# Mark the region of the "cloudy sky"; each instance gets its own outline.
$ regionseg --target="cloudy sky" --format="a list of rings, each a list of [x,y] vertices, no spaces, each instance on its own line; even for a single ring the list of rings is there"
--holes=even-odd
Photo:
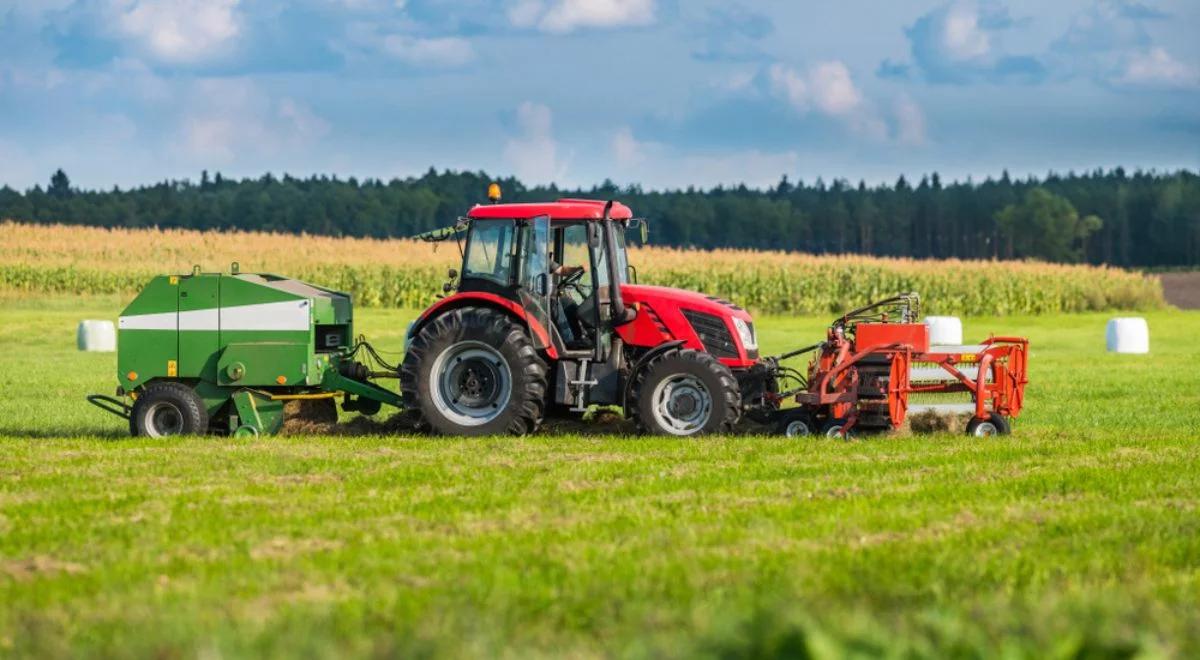
[[[1200,3],[1193,0],[968,0],[945,2],[921,0],[368,0],[0,0],[0,182],[21,188],[44,181],[59,166],[83,187],[125,186],[170,178],[197,178],[202,169],[240,176],[273,172],[389,177],[419,174],[431,166],[515,174],[529,181],[588,186],[605,178],[657,188],[739,182],[760,186],[788,177],[881,181],[938,170],[946,179],[1101,167],[1200,168]]]

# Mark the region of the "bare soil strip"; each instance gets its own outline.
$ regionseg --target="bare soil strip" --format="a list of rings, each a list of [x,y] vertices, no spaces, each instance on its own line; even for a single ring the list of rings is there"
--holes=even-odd
[[[1160,276],[1163,284],[1164,296],[1168,303],[1182,309],[1200,309],[1200,271],[1192,272],[1164,273]]]

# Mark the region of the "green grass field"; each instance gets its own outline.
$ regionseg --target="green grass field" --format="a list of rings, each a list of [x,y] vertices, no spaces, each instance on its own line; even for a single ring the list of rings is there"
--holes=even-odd
[[[76,353],[73,328],[81,318],[114,318],[122,303],[114,299],[32,301],[0,298],[0,336],[7,353],[0,386],[0,656],[294,657],[359,655],[833,657],[853,655],[1066,657],[1189,656],[1200,654],[1200,312],[1153,312],[1151,356],[1115,356],[1103,352],[1104,315],[965,320],[968,339],[991,331],[1029,335],[1033,342],[1027,409],[1010,437],[982,440],[944,434],[877,437],[850,442],[723,436],[689,441],[588,434],[476,440],[385,436],[151,441],[126,438],[124,422],[86,405],[83,395],[115,388],[113,355]],[[763,318],[759,323],[767,352],[817,340],[826,320]],[[409,313],[365,309],[358,327],[382,348],[398,350]]]

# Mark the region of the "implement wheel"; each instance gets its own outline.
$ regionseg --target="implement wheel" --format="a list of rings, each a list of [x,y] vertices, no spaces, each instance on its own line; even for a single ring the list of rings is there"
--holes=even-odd
[[[535,432],[543,420],[547,387],[547,369],[523,328],[502,312],[485,308],[462,308],[447,312],[427,324],[414,339],[400,370],[401,383],[405,407],[418,413],[418,424],[428,424],[436,432],[448,435],[470,435],[523,434]]]
[[[781,435],[791,438],[806,437],[814,434],[814,423],[807,411],[796,409],[791,409],[783,413],[776,427],[777,432]]]
[[[976,437],[989,437],[999,435],[1008,435],[1011,431],[1011,427],[1007,419],[1000,415],[992,413],[985,419],[974,419],[967,425],[966,432],[968,435]]]
[[[197,435],[206,433],[209,425],[207,410],[202,399],[191,387],[179,382],[154,382],[144,386],[131,410],[130,421],[131,432],[135,435],[149,437],[163,437],[183,435]]]
[[[731,432],[739,417],[740,394],[738,385],[729,369],[710,354],[691,350],[669,352],[652,360],[640,373],[632,395],[637,411],[638,429],[653,434],[684,436]]]

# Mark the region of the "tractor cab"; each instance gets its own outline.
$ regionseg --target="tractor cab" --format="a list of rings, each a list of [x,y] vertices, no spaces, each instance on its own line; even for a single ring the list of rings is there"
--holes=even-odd
[[[744,309],[716,297],[675,289],[637,284],[626,254],[626,231],[645,226],[624,204],[611,200],[561,199],[553,202],[476,204],[453,228],[433,234],[430,240],[458,239],[462,254],[461,270],[452,270],[442,298],[425,310],[410,328],[401,379],[406,404],[437,431],[449,434],[527,433],[537,429],[545,416],[563,412],[582,413],[592,406],[618,406],[650,432],[689,435],[729,429],[738,418],[743,405],[762,398],[761,386],[743,390],[739,384],[759,363],[751,316]],[[488,197],[497,202],[499,190],[491,190]]]
[[[610,353],[613,327],[631,321],[635,313],[622,300],[622,285],[628,283],[630,271],[626,254],[626,229],[637,223],[628,207],[614,202],[566,199],[544,204],[499,204],[474,207],[468,214],[462,266],[456,288],[459,293],[486,293],[520,306],[534,330],[532,335],[536,348],[564,355],[602,360]]]

